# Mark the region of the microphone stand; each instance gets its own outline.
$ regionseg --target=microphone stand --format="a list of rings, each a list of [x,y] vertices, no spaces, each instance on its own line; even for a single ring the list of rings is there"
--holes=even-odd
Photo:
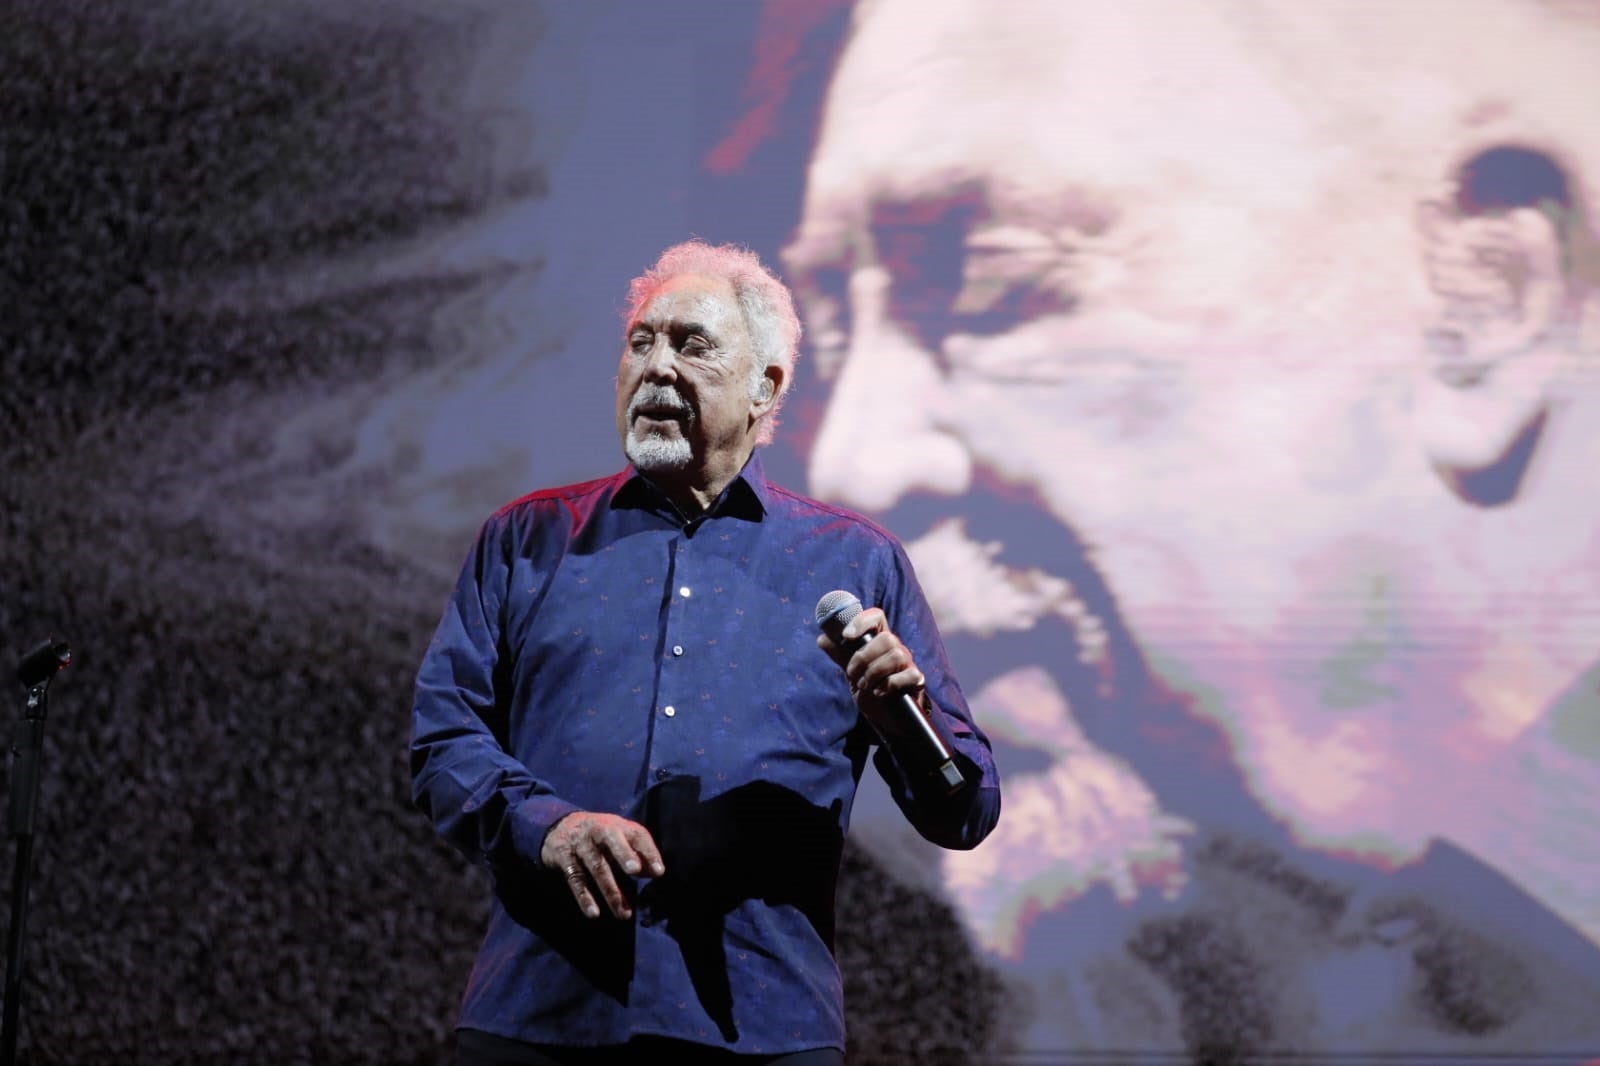
[[[23,718],[17,723],[12,746],[13,760],[10,796],[10,829],[16,840],[16,859],[13,871],[3,1015],[0,1021],[0,1066],[15,1066],[23,972],[23,946],[31,877],[35,814],[38,799],[44,726],[48,705],[48,687],[57,670],[71,660],[66,644],[54,641],[50,651],[54,661],[39,662],[39,652],[25,660],[18,677],[28,689]]]

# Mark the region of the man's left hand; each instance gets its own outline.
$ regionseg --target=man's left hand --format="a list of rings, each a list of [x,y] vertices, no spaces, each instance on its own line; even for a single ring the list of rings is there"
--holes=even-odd
[[[917,666],[910,651],[889,628],[884,612],[877,606],[860,611],[843,629],[837,642],[824,633],[818,637],[817,645],[845,670],[857,708],[875,725],[888,721],[887,705],[904,693],[920,704],[926,678]],[[868,637],[866,643],[857,645],[861,637]]]

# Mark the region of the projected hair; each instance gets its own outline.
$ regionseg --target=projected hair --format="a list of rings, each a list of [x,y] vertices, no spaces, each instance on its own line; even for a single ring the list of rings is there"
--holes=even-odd
[[[1476,153],[1461,163],[1456,174],[1455,208],[1462,216],[1497,215],[1523,206],[1543,212],[1555,229],[1562,253],[1562,265],[1570,286],[1595,284],[1599,259],[1583,198],[1580,183],[1568,164],[1563,163],[1551,152],[1528,145],[1499,144]]]
[[[753,397],[758,389],[768,367],[777,366],[783,370],[783,380],[773,404],[759,429],[758,444],[769,443],[777,424],[777,414],[791,383],[802,329],[790,291],[748,248],[730,244],[714,245],[695,239],[672,246],[662,252],[654,265],[630,283],[625,321],[630,323],[657,289],[673,278],[688,275],[701,275],[725,279],[731,285],[751,336],[756,361],[750,386]]]

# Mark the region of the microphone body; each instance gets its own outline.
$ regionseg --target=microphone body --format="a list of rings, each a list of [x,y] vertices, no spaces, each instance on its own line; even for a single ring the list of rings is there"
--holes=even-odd
[[[23,657],[18,666],[16,676],[23,687],[32,688],[52,678],[57,671],[71,662],[72,654],[67,642],[56,637],[52,637]]]
[[[949,795],[958,791],[967,783],[946,742],[923,709],[911,695],[902,692],[889,701],[895,720],[896,743],[891,744],[884,738],[895,758],[910,777],[918,778]],[[860,600],[849,592],[837,590],[822,596],[816,607],[816,621],[823,632],[836,642],[848,646],[853,653],[871,640],[875,633],[866,634],[851,642],[842,641],[843,628],[863,610]]]

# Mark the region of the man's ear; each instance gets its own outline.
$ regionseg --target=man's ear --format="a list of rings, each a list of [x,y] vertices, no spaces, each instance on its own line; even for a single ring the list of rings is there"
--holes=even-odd
[[[784,370],[778,365],[769,365],[765,370],[756,390],[755,399],[758,406],[764,408],[771,406],[780,391],[784,378]]]

